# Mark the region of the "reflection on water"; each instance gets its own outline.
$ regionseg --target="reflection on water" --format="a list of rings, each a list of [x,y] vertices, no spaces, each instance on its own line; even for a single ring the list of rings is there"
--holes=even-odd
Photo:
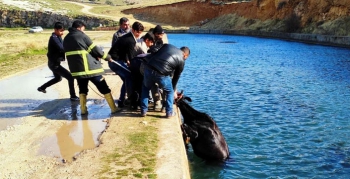
[[[89,111],[88,115],[80,116],[80,107],[77,102],[72,102],[69,107],[61,107],[59,113],[61,116],[59,117],[63,119],[63,124],[57,131],[54,136],[52,136],[45,138],[41,145],[39,152],[41,154],[52,156],[57,158],[61,161],[66,162],[70,162],[74,160],[77,154],[85,150],[92,149],[99,145],[99,138],[101,134],[105,129],[107,124],[106,120],[109,116],[110,109],[105,105],[100,105],[105,103],[105,100],[88,100],[87,104]]]
[[[72,157],[84,150],[89,149],[91,149],[95,147],[97,143],[97,140],[95,144],[95,142],[87,120],[81,120],[77,121],[72,121],[64,123],[64,125],[56,132],[57,144],[59,148],[60,152],[62,158],[67,161],[71,161]],[[81,127],[81,131],[80,132],[79,127]],[[76,139],[76,141],[73,140]]]
[[[244,178],[349,178],[350,170],[350,107],[350,63],[349,59],[350,53],[349,49],[313,45],[269,39],[239,36],[196,34],[168,34],[169,42],[179,47],[184,46],[190,47],[191,55],[186,61],[185,68],[177,86],[178,90],[184,90],[185,95],[191,97],[193,101],[191,105],[197,109],[207,113],[215,119],[228,143],[233,161],[228,161],[225,166],[214,166],[208,165],[194,155],[192,151],[189,151],[191,174],[193,179]]]

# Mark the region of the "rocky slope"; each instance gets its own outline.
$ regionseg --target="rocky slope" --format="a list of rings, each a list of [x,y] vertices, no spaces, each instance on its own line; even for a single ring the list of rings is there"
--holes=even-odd
[[[187,1],[166,5],[125,10],[124,13],[131,14],[140,19],[181,26],[191,26],[191,28],[212,29],[249,30],[275,31],[284,32],[295,32],[345,36],[350,35],[349,24],[350,26],[350,19],[348,16],[350,12],[350,1],[344,0],[254,0],[250,2],[234,3],[225,1],[217,2],[206,0],[201,0],[197,1]]]

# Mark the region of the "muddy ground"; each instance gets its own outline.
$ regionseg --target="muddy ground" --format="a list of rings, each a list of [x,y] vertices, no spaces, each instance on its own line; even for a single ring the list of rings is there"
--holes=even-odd
[[[179,116],[169,119],[163,118],[164,114],[160,112],[150,112],[147,118],[139,117],[139,111],[130,111],[126,109],[111,117],[109,107],[101,94],[90,84],[87,104],[89,112],[87,117],[80,116],[79,102],[72,102],[68,99],[69,95],[67,83],[65,79],[53,86],[48,88],[45,94],[37,91],[37,87],[52,78],[52,73],[45,64],[37,68],[25,71],[0,80],[0,88],[2,92],[0,98],[0,178],[102,178],[148,178],[147,175],[136,175],[132,172],[121,174],[119,170],[136,170],[142,166],[137,159],[130,158],[126,160],[120,157],[120,161],[106,162],[105,158],[119,150],[125,149],[129,143],[126,133],[136,132],[147,126],[152,125],[156,131],[158,141],[155,159],[156,165],[154,172],[158,178],[189,178],[186,154],[181,136]],[[107,62],[102,62],[106,72],[104,76],[112,91],[115,99],[119,96],[121,82],[120,78],[110,71]],[[134,151],[125,151],[132,154]],[[66,62],[62,65],[67,67]],[[76,85],[76,93],[78,89]]]

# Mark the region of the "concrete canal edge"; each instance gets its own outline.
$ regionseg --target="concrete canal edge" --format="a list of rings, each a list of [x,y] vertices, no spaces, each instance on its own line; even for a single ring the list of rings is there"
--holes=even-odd
[[[157,154],[157,174],[158,178],[177,179],[190,179],[189,164],[186,150],[182,136],[182,132],[180,126],[182,123],[181,119],[181,115],[179,110],[175,104],[173,109],[176,109],[176,116],[171,119],[165,119],[161,120],[160,125],[160,130],[158,134],[159,135],[166,139],[159,142],[159,150]]]
[[[270,38],[287,40],[306,43],[322,45],[331,46],[350,48],[350,37],[348,36],[340,36],[328,35],[312,34],[292,33],[272,32],[258,31],[248,30],[250,31],[244,30],[210,30],[194,29],[191,29],[187,30],[166,30],[166,33],[178,33],[201,34],[214,34],[233,35],[252,36],[257,37]]]
[[[165,118],[165,114],[159,111],[149,110],[145,119],[139,116],[140,111],[135,111],[126,109],[116,115],[112,116],[111,117],[108,128],[105,133],[101,136],[100,140],[102,144],[106,148],[113,147],[110,141],[116,139],[112,139],[115,135],[119,135],[117,131],[121,132],[123,131],[127,132],[134,131],[137,125],[141,125],[146,118],[153,118],[153,119],[157,120],[157,134],[158,142],[157,144],[158,148],[156,154],[156,160],[155,173],[157,174],[157,178],[164,179],[190,179],[189,163],[188,160],[187,153],[182,136],[181,126],[181,122],[182,124],[180,111],[175,104],[173,109],[176,111],[176,116],[169,119]],[[125,125],[126,122],[129,125]],[[130,151],[131,154],[134,151]]]

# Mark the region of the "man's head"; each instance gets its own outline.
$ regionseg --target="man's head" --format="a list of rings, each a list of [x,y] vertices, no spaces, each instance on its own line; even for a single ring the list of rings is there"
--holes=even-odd
[[[86,25],[83,21],[79,20],[75,20],[72,25],[72,27],[77,29],[83,32],[85,29]]]
[[[185,61],[189,56],[190,54],[190,49],[188,47],[184,46],[185,47],[182,47],[179,49],[183,51],[183,57]]]
[[[139,22],[137,21],[133,23],[132,28],[132,32],[136,39],[140,38],[141,35],[144,30],[144,26]]]
[[[148,33],[145,34],[142,38],[145,43],[147,47],[149,47],[153,45],[155,40],[154,37],[154,35],[153,34],[148,32]]]
[[[155,40],[160,39],[162,39],[164,34],[164,31],[160,25],[158,25],[152,30],[154,31],[152,31],[155,37]]]
[[[120,28],[125,31],[129,29],[130,25],[129,21],[126,17],[122,17],[121,19],[120,17],[119,24]]]
[[[54,25],[54,31],[55,35],[56,35],[60,37],[62,36],[65,29],[64,28],[63,24],[60,22],[56,22]]]

